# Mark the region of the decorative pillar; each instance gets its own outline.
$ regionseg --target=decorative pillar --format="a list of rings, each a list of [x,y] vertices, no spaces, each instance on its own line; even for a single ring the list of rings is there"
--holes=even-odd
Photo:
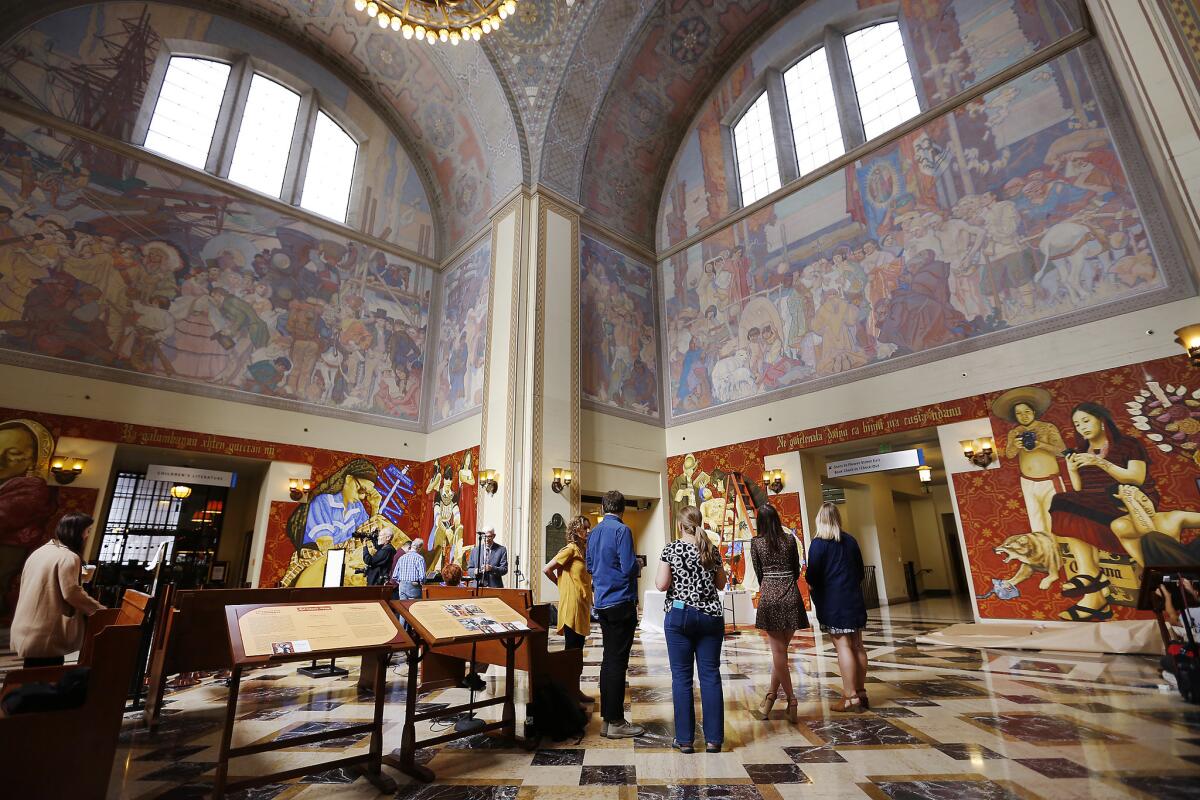
[[[536,600],[542,595],[541,567],[549,556],[545,553],[545,527],[556,512],[568,521],[579,509],[579,479],[559,494],[552,492],[553,469],[566,468],[578,476],[580,454],[579,211],[567,202],[541,191],[517,196],[492,218],[492,274],[489,349],[486,368],[480,468],[499,472],[499,486],[496,495],[480,494],[479,520],[496,527],[499,541],[509,548],[510,574],[505,585],[514,586],[518,555],[523,579],[519,586],[533,588]]]

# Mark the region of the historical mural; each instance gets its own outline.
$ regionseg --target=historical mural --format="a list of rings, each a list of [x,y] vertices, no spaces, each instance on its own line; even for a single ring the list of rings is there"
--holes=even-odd
[[[343,110],[362,127],[365,143],[357,155],[364,167],[369,217],[365,231],[423,255],[434,256],[435,238],[429,201],[412,161],[373,109],[326,69],[260,31],[203,11],[151,3],[104,3],[66,10],[44,18],[0,49],[0,87],[28,104],[101,134],[129,142],[150,79],[151,67],[167,39],[201,42],[233,48],[279,66],[318,89],[323,104]],[[107,171],[88,162],[88,170]],[[110,175],[114,164],[105,164]]]
[[[1008,0],[900,0],[897,9],[922,108],[934,107],[1078,29],[1081,19],[1076,0],[1053,0],[1031,3]],[[802,4],[789,18],[766,36],[730,71],[702,107],[677,154],[662,195],[657,231],[658,247],[665,249],[703,230],[732,212],[736,170],[727,163],[720,124],[743,92],[770,65],[777,65],[827,24],[841,22],[857,8],[864,10],[877,5],[873,0],[818,0]]]
[[[208,187],[43,126],[5,115],[0,136],[0,325],[3,348],[210,386],[414,422],[418,419],[432,271],[265,208],[223,195]]]
[[[489,301],[491,278],[491,260],[490,239],[485,238],[476,248],[443,276],[435,368],[431,378],[434,382],[431,422],[436,424],[482,407],[488,343]]]
[[[582,371],[582,398],[601,407],[613,407],[651,417],[659,417],[659,381],[654,280],[653,269],[588,236],[581,236],[580,286]]]
[[[745,506],[762,500],[763,459],[771,455],[991,416],[1000,468],[961,471],[952,475],[965,546],[968,576],[983,618],[1097,621],[1143,617],[1135,608],[1142,568],[1147,564],[1200,564],[1200,382],[1184,357],[1174,357],[857,420],[670,457],[666,464],[672,510],[698,503],[711,529],[743,525],[736,482],[730,492],[731,476],[740,474],[747,486]],[[770,500],[782,510],[791,487]],[[802,528],[797,509],[784,522]]]
[[[1016,80],[694,246],[662,263],[671,413],[678,416],[752,398],[894,358],[1122,300],[1167,286],[1141,214],[1079,55],[1072,52]]]

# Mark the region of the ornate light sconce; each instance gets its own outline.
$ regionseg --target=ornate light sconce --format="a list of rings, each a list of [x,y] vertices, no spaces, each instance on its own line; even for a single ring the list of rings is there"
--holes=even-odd
[[[479,479],[481,487],[490,495],[494,495],[498,489],[498,471],[490,469],[484,469],[479,471]]]
[[[918,478],[925,493],[929,494],[932,490],[931,484],[932,478],[932,468],[927,465],[921,465],[916,468],[918,473]]]
[[[767,471],[764,477],[768,489],[775,494],[779,494],[784,489],[785,483],[785,474],[783,470],[779,468]]]
[[[193,490],[190,486],[182,484],[177,484],[171,487],[170,492],[171,496],[176,499],[181,500],[185,499],[191,496]]]
[[[311,481],[307,479],[293,478],[289,478],[289,495],[292,500],[297,502],[305,499],[311,488]]]
[[[86,459],[75,458],[57,455],[51,460],[50,470],[56,482],[61,485],[71,484],[82,472],[86,463]]]
[[[555,467],[553,471],[554,476],[551,485],[552,492],[561,493],[563,490],[571,485],[573,478],[573,472],[569,469]]]
[[[964,440],[960,441],[964,457],[979,468],[987,468],[995,458],[993,441],[991,437],[984,437],[977,440]]]
[[[1176,337],[1175,342],[1184,348],[1188,356],[1191,365],[1195,367],[1200,367],[1200,324],[1192,324],[1179,329],[1175,331]]]

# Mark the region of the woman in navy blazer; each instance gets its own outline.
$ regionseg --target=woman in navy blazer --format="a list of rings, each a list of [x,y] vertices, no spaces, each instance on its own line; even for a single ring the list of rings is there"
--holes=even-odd
[[[862,588],[864,568],[860,549],[855,539],[841,528],[840,516],[834,503],[825,502],[817,515],[815,537],[810,546],[806,580],[809,585],[821,630],[831,635],[835,644],[845,697],[840,705],[832,706],[835,711],[860,711],[870,706],[864,686],[867,667],[867,655],[862,642],[862,631],[866,625],[867,617]]]

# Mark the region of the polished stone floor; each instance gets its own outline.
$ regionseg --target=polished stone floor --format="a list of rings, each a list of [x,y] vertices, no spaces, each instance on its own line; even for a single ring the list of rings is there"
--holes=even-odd
[[[831,641],[809,630],[796,635],[791,657],[802,703],[799,724],[789,724],[778,710],[767,723],[754,720],[748,712],[760,698],[769,660],[766,640],[749,628],[726,640],[722,670],[726,715],[726,753],[683,755],[670,749],[672,711],[665,647],[661,636],[643,635],[636,641],[630,670],[629,717],[647,727],[645,737],[615,742],[599,737],[599,718],[594,715],[584,738],[527,751],[487,737],[453,743],[418,754],[439,776],[433,785],[410,784],[402,775],[398,797],[414,800],[780,800],[823,797],[995,799],[1030,798],[1200,798],[1200,708],[1157,690],[1160,681],[1151,658],[947,648],[917,644],[915,637],[956,620],[959,610],[944,601],[874,612],[865,640],[870,654],[872,712],[856,715],[833,713],[828,707],[841,693]],[[219,680],[208,678],[201,685],[173,692],[161,730],[152,737],[141,728],[138,713],[127,717],[109,796],[126,798],[207,798],[226,693]],[[357,694],[354,678],[310,680],[278,666],[252,673],[243,687],[237,745],[370,719],[370,699]],[[241,795],[256,798],[377,798],[367,782],[335,770]],[[364,737],[352,737],[243,759],[234,775],[288,768],[365,747]],[[385,751],[399,745],[404,681],[396,672],[389,681]],[[591,636],[585,655],[584,690],[595,694],[600,655],[599,636]],[[421,704],[454,704],[466,699],[465,689],[447,689],[420,697]]]

